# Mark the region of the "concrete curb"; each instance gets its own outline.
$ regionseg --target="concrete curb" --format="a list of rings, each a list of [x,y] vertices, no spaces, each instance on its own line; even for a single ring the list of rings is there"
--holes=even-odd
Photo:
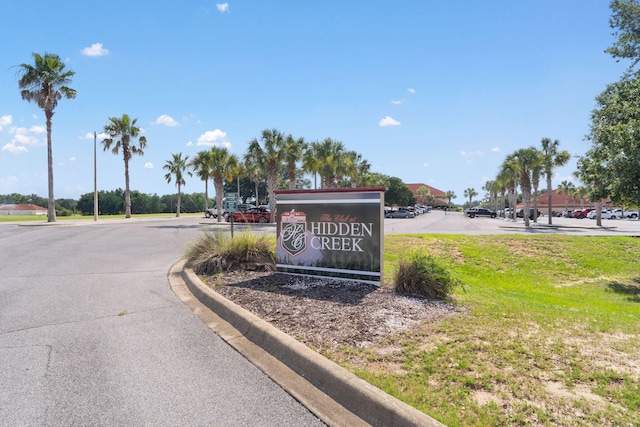
[[[212,327],[219,335],[288,391],[328,425],[344,426],[360,425],[385,426],[422,426],[427,427],[444,426],[442,424],[420,411],[387,394],[322,356],[278,329],[234,303],[224,298],[202,283],[192,270],[184,268],[184,261],[180,261],[171,268],[170,277],[175,292],[181,285],[174,282],[179,277],[184,285],[195,298],[231,327]],[[286,380],[282,383],[272,376],[273,372],[265,371],[264,353],[276,359],[298,377],[288,384]],[[325,397],[321,403],[315,398],[304,395],[304,391],[290,389],[289,385],[296,387],[296,382],[308,383],[321,392],[318,394],[303,387],[308,392],[314,393],[317,398]],[[328,401],[326,397],[338,404],[341,408]]]

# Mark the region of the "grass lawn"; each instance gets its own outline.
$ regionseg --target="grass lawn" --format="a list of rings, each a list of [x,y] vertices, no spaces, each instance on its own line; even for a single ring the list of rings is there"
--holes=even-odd
[[[594,237],[555,235],[535,236],[513,235],[473,236],[451,235],[395,235],[385,237],[385,275],[390,281],[398,260],[408,250],[417,246],[426,247],[465,284],[456,290],[453,298],[460,311],[458,316],[439,324],[424,324],[410,332],[389,339],[385,352],[350,347],[327,356],[371,383],[450,426],[550,425],[585,426],[638,426],[640,420],[640,239],[631,237]]]
[[[47,222],[47,215],[0,215],[0,223],[11,222]],[[63,216],[56,216],[56,221],[83,220],[94,220],[94,215],[85,215],[75,214],[77,215]],[[142,218],[165,217],[175,217],[175,213],[158,213],[156,214],[132,214],[132,218]],[[113,219],[125,219],[125,213],[120,215],[101,215],[97,218],[100,220]],[[197,213],[181,213],[181,216],[191,217],[189,216],[203,217],[203,213],[199,212]]]

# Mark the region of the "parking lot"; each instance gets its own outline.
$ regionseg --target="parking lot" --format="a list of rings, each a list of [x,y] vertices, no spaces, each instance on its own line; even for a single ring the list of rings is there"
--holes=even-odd
[[[412,218],[384,219],[385,234],[465,234],[470,235],[493,234],[525,233],[530,234],[547,234],[552,233],[586,235],[623,235],[640,236],[640,220],[621,219],[615,220],[602,219],[602,227],[596,226],[596,220],[555,217],[552,218],[552,226],[548,225],[548,216],[539,217],[537,224],[531,221],[528,230],[524,225],[524,221],[520,218],[515,222],[511,219],[482,217],[470,218],[466,217],[460,212],[446,212],[439,210],[432,210],[431,212]]]

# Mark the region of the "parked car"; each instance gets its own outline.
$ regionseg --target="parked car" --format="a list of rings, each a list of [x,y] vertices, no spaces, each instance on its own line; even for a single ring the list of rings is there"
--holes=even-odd
[[[581,210],[577,210],[573,211],[573,217],[575,218],[582,219],[587,218],[589,212],[593,211],[595,209],[591,208],[586,208],[588,209]]]
[[[398,208],[400,209],[389,211],[389,212],[385,214],[385,218],[414,218],[415,214],[409,210],[405,208]]]
[[[574,216],[574,211],[572,210],[566,210],[562,212],[562,217],[569,218],[573,218]]]
[[[217,208],[210,208],[206,210],[205,211],[205,218],[217,218]],[[224,210],[222,213],[223,216],[223,218],[226,213]]]
[[[464,214],[470,218],[473,218],[477,216],[488,216],[491,218],[496,218],[498,214],[494,211],[485,208],[479,207],[472,207],[474,208],[469,208],[464,210]]]
[[[227,222],[259,223],[266,223],[270,222],[271,218],[271,214],[268,208],[264,207],[256,207],[243,211],[236,211],[228,213],[226,217]]]
[[[640,215],[640,214],[638,210],[633,211],[633,210],[631,211],[627,211],[624,213],[624,217],[626,218],[633,219],[637,219]]]
[[[516,211],[516,216],[519,218],[523,218],[524,216],[524,209],[521,208]],[[534,208],[530,208],[529,213],[529,219],[533,220],[536,211]],[[542,214],[538,209],[537,213],[537,217],[541,217],[543,215]]]
[[[601,218],[604,219],[616,219],[616,217],[611,211],[607,210],[602,210],[601,214]],[[597,215],[597,211],[595,209],[591,211],[587,214],[587,218],[591,219],[595,219]]]

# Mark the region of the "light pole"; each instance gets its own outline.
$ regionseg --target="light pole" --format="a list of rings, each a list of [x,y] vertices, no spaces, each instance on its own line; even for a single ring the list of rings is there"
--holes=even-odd
[[[94,221],[98,221],[98,202],[97,181],[97,167],[96,144],[97,134],[94,130]]]

